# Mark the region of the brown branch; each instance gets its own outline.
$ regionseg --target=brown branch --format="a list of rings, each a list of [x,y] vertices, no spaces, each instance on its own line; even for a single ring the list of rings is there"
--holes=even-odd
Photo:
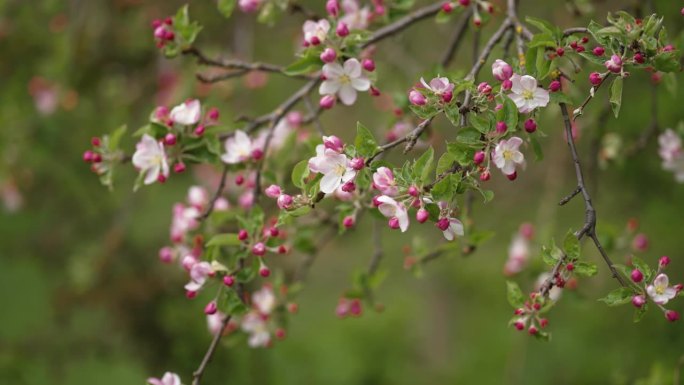
[[[192,385],[199,385],[202,377],[207,366],[213,357],[214,354],[222,337],[224,330],[228,324],[232,316],[229,314],[222,320],[221,327],[218,331],[214,336],[198,368],[193,373],[193,378]]]
[[[441,62],[442,67],[446,68],[450,64],[453,57],[465,35],[465,32],[469,24],[471,13],[472,15],[472,10],[470,7],[467,11],[462,14],[458,21],[455,29],[452,35],[449,43],[448,48],[444,53],[440,62]]]
[[[431,117],[424,120],[417,126],[413,130],[403,137],[391,142],[381,146],[379,146],[375,154],[374,154],[366,160],[366,165],[370,165],[373,160],[383,153],[403,143],[407,143],[405,147],[404,153],[406,153],[412,149],[420,136],[423,132],[429,125],[434,118],[435,117]]]
[[[573,115],[573,122],[578,117],[582,115],[585,107],[595,96],[596,93],[599,89],[606,81],[607,79],[611,77],[611,73],[607,73],[606,75],[601,78],[601,82],[595,86],[593,86],[593,93],[590,93],[580,106],[574,110]]]
[[[200,221],[204,221],[210,216],[214,209],[215,204],[222,194],[226,184],[229,167],[226,163],[224,165],[219,185],[212,198],[210,201],[208,206],[205,211],[201,216],[197,218]]]
[[[365,48],[386,38],[396,34],[416,22],[437,14],[442,8],[442,2],[436,2],[432,4],[418,9],[396,21],[375,31],[367,41],[362,44],[362,48]]]
[[[587,33],[589,32],[587,28],[583,27],[577,27],[573,28],[569,28],[563,31],[563,36],[566,37],[567,37],[574,34],[580,34]]]

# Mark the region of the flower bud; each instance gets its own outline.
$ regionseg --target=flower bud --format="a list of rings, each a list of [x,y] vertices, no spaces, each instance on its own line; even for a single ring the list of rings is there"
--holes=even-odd
[[[175,145],[177,141],[177,139],[175,135],[171,133],[168,133],[164,138],[164,144],[171,146]]]
[[[89,163],[93,161],[94,154],[96,153],[92,152],[94,151],[88,150],[83,153],[83,159],[84,161]]]
[[[459,0],[459,4],[464,7],[466,7],[470,5],[470,0]]]
[[[611,58],[604,63],[605,67],[611,72],[616,73],[620,73],[622,69],[622,60],[620,56],[613,54]]]
[[[484,95],[488,95],[491,94],[492,90],[492,87],[487,82],[483,82],[478,85],[478,92]]]
[[[351,160],[350,163],[349,162],[351,168],[357,171],[358,171],[364,168],[365,167],[365,163],[364,159],[360,157],[356,157]]]
[[[268,230],[268,235],[272,237],[277,237],[280,233],[277,227],[270,227]]]
[[[643,64],[645,61],[645,57],[639,52],[637,52],[634,56],[634,58],[633,58],[636,63]]]
[[[194,130],[194,134],[199,137],[203,135],[205,131],[205,129],[204,125],[200,124]]]
[[[441,96],[444,103],[450,103],[453,98],[453,92],[451,91],[446,91]]]
[[[160,173],[157,179],[158,182],[163,184],[164,183],[166,182],[167,178],[165,175],[161,174]]]
[[[665,314],[666,317],[668,321],[673,322],[677,321],[679,318],[679,313],[673,310],[667,310]]]
[[[511,174],[506,175],[506,176],[510,181],[514,181],[517,177],[517,171],[516,173],[515,171]]]
[[[474,155],[473,160],[476,165],[482,164],[485,160],[486,159],[486,155],[484,151],[477,151]]]
[[[343,226],[348,229],[354,226],[355,222],[355,220],[353,216],[346,216],[343,220]]]
[[[632,297],[632,303],[636,308],[640,308],[646,303],[646,299],[641,295],[636,295]]]
[[[509,79],[507,79],[502,82],[502,90],[506,91],[511,89],[512,87],[512,81]]]
[[[231,287],[233,286],[235,282],[235,278],[231,275],[227,275],[223,277],[223,282],[227,287]]]
[[[543,318],[541,319],[540,320],[540,325],[542,328],[546,328],[544,327],[548,326],[548,320],[549,319]]]
[[[575,268],[573,263],[567,263],[565,267],[567,271],[573,271],[574,269]]]
[[[521,321],[517,321],[514,323],[514,327],[518,330],[520,331],[524,330],[525,326],[525,324]]]
[[[453,8],[453,7],[450,2],[447,2],[442,5],[442,11],[446,13],[448,13],[452,12]]]
[[[277,339],[281,340],[285,339],[286,335],[286,331],[282,328],[277,328],[275,332],[275,335]]]
[[[246,240],[247,239],[249,235],[247,231],[244,229],[240,229],[238,233],[238,239],[242,241]]]
[[[336,51],[332,48],[327,48],[321,53],[320,58],[324,63],[330,63],[336,60],[337,55]]]
[[[365,70],[369,72],[373,72],[375,69],[376,68],[375,63],[372,59],[365,59],[364,61],[363,59],[362,65]]]
[[[635,237],[632,242],[632,246],[634,250],[639,251],[644,251],[648,249],[649,243],[648,237],[644,234],[640,233],[635,236]]]
[[[380,206],[381,202],[377,199],[381,196],[374,196],[372,199],[373,206],[376,207]]]
[[[662,51],[665,52],[670,52],[674,50],[674,46],[672,45],[665,45],[667,46],[663,47]]]
[[[186,169],[186,167],[184,163],[183,162],[179,162],[175,164],[173,169],[175,173],[183,173]]]
[[[427,100],[424,95],[418,91],[414,89],[410,91],[409,96],[409,100],[411,104],[418,106],[422,106],[426,104]]]
[[[319,104],[319,106],[324,109],[330,109],[334,106],[335,102],[335,99],[333,95],[325,95],[320,99]]]
[[[531,119],[527,119],[524,123],[524,127],[525,131],[529,133],[533,133],[535,132],[537,128],[537,124],[535,120],[530,118]]]
[[[336,30],[336,34],[340,37],[346,37],[350,32],[348,27],[344,22],[340,22],[337,27]]]
[[[450,223],[448,218],[444,217],[442,217],[437,221],[436,225],[440,230],[445,231],[449,228]]]
[[[560,90],[561,88],[561,82],[557,80],[555,80],[551,82],[549,86],[549,90],[552,92],[556,92]]]
[[[497,59],[492,65],[492,74],[497,80],[502,81],[510,79],[513,74],[513,70],[511,66],[503,60]]]
[[[633,269],[631,273],[631,279],[636,283],[640,283],[643,279],[643,274],[640,270],[636,269]]]
[[[281,209],[287,209],[291,207],[293,203],[293,197],[287,194],[281,194],[277,199],[277,206]]]
[[[252,253],[255,255],[259,256],[263,256],[265,253],[265,245],[261,242],[257,242],[252,248]]]
[[[601,56],[605,53],[605,49],[601,46],[596,46],[592,51],[595,56]]]
[[[259,275],[264,278],[266,278],[270,276],[270,269],[266,266],[262,264],[260,268],[259,269]]]
[[[392,229],[398,229],[400,228],[400,224],[398,218],[394,217],[391,217],[388,222],[389,227]]]
[[[276,199],[277,198],[281,195],[282,191],[279,185],[272,184],[264,190],[266,196],[270,198]]]
[[[211,301],[206,305],[204,309],[204,313],[208,315],[212,315],[216,313],[217,311],[217,305],[215,301]]]
[[[173,260],[173,250],[172,248],[167,246],[168,247],[162,247],[159,251],[159,258],[161,262],[166,263],[171,263]]]
[[[597,72],[592,72],[589,76],[589,80],[591,84],[595,86],[599,85],[602,81],[602,75]]]
[[[337,17],[339,13],[339,5],[337,0],[328,0],[326,3],[326,10],[329,15],[333,17]]]
[[[429,218],[429,213],[426,209],[422,208],[420,208],[416,213],[416,220],[420,223],[425,223]]]
[[[98,137],[95,137],[91,138],[91,144],[95,147],[99,147],[101,144],[101,139]]]
[[[324,136],[323,139],[323,143],[325,148],[330,149],[339,153],[343,152],[344,145],[343,141],[338,137],[333,135],[329,136]]]
[[[505,122],[501,121],[500,121],[496,123],[496,132],[499,134],[505,134],[508,128]]]
[[[565,52],[563,48],[562,47],[558,47],[556,50],[556,54],[560,57],[562,57],[563,56]]]
[[[344,192],[351,193],[355,191],[356,190],[356,186],[354,182],[353,181],[349,181],[343,184],[342,183],[341,190]]]
[[[219,118],[220,114],[218,109],[215,107],[211,107],[207,113],[207,117],[209,121],[216,122]]]
[[[256,148],[258,149],[253,149],[251,155],[253,160],[258,161],[262,158],[264,154],[263,150]]]
[[[293,302],[287,304],[287,311],[292,314],[294,314],[298,312],[298,304]]]
[[[488,171],[484,171],[480,174],[479,179],[484,182],[490,180],[491,176],[490,172]]]
[[[533,325],[529,327],[528,332],[531,335],[536,335],[538,333],[538,329]]]
[[[659,265],[660,267],[664,267],[668,265],[670,262],[670,258],[667,256],[662,256],[659,260]]]
[[[375,97],[380,96],[381,94],[380,90],[373,86],[371,86],[369,90],[370,94]]]

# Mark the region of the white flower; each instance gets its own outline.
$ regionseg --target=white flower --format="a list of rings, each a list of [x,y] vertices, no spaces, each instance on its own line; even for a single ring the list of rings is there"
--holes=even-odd
[[[665,305],[669,300],[674,298],[677,294],[677,290],[673,287],[669,287],[669,279],[667,275],[663,274],[660,274],[654,279],[653,284],[647,286],[646,290],[648,294],[653,300],[656,304]]]
[[[216,313],[207,315],[207,327],[211,335],[215,335],[222,330],[223,322],[226,315],[218,310]]]
[[[659,147],[659,154],[663,161],[662,165],[663,169],[674,172],[677,182],[684,183],[684,149],[682,145],[682,140],[672,129],[668,129],[658,137]]]
[[[170,119],[175,123],[183,125],[193,125],[197,123],[200,119],[201,115],[201,108],[199,100],[193,99],[194,100],[189,100],[173,108],[170,113]]]
[[[545,107],[549,102],[549,92],[542,88],[537,87],[537,80],[534,78],[528,75],[521,76],[515,73],[511,78],[512,83],[511,94],[507,95],[512,99],[521,113],[528,113],[539,107]]]
[[[513,238],[508,251],[508,258],[504,267],[504,274],[509,275],[520,273],[529,259],[530,253],[529,241],[524,237],[518,233]]]
[[[524,141],[518,137],[511,137],[509,140],[503,139],[496,145],[493,156],[493,160],[496,166],[506,175],[513,175],[516,171],[516,165],[522,165],[524,162],[524,155],[519,151],[519,147]]]
[[[252,301],[255,306],[260,313],[264,315],[268,315],[272,312],[275,307],[276,299],[272,289],[267,286],[263,287],[252,295]]]
[[[354,58],[346,60],[343,66],[336,62],[325,64],[321,70],[326,79],[320,86],[319,91],[320,95],[338,95],[343,104],[348,105],[352,105],[356,101],[357,95],[357,91],[367,91],[370,87],[370,81],[362,73],[362,67],[359,61]]]
[[[252,155],[253,145],[251,140],[247,134],[240,130],[236,130],[234,135],[226,140],[225,145],[226,153],[221,156],[222,161],[228,164],[235,164],[243,162],[249,159]]]
[[[139,169],[141,173],[145,174],[144,180],[144,184],[151,184],[158,180],[161,174],[165,179],[169,174],[169,166],[163,144],[155,140],[152,136],[145,134],[136,146],[136,151],[132,158],[132,162],[135,167]]]
[[[180,377],[176,374],[171,372],[166,372],[161,379],[155,378],[148,378],[147,383],[151,385],[181,385]]]
[[[432,79],[429,84],[421,77],[420,81],[425,88],[440,96],[453,91],[455,85],[451,83],[447,77],[437,77]]]
[[[356,171],[350,167],[349,160],[344,154],[340,154],[330,149],[325,149],[322,144],[316,147],[317,156],[309,160],[309,169],[314,172],[320,173],[324,175],[320,182],[320,188],[322,192],[327,194],[332,193],[343,184],[353,179],[356,175]]]
[[[350,30],[357,29],[364,29],[368,27],[368,22],[371,15],[370,9],[366,7],[361,8],[359,5],[357,0],[343,0],[341,6],[344,11],[345,11],[345,15],[340,18],[340,22],[345,23]]]
[[[188,191],[187,200],[190,205],[196,208],[201,209],[209,202],[209,195],[207,191],[204,187],[198,186],[191,186]]]
[[[562,293],[562,289],[555,285],[554,284],[550,290],[549,289],[548,295],[551,300],[555,302],[561,297]],[[541,274],[540,274],[535,284],[536,289],[539,290],[546,280],[550,279],[552,276],[550,273],[546,272]]]
[[[270,341],[270,335],[266,321],[262,315],[255,311],[252,311],[245,315],[242,321],[241,326],[242,330],[250,334],[248,341],[248,345],[253,348],[258,347],[266,347]]]
[[[462,223],[458,219],[454,218],[449,218],[449,227],[443,231],[443,235],[448,241],[452,241],[457,236],[464,236],[464,227]]]
[[[213,270],[211,264],[206,261],[193,264],[190,270],[191,281],[185,285],[185,289],[190,292],[196,292],[200,290],[203,286],[210,275],[213,274]]]
[[[378,207],[379,210],[385,217],[390,218],[397,217],[401,231],[404,232],[408,229],[409,225],[409,219],[407,210],[403,203],[399,203],[392,198],[383,194],[382,196],[378,197],[377,200],[381,204]]]
[[[310,20],[305,21],[303,25],[304,39],[308,44],[317,45],[324,42],[330,29],[330,24],[327,19],[322,19],[317,22]]]

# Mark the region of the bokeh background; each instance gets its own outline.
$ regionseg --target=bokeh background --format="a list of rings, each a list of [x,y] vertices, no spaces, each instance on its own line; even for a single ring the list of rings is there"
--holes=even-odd
[[[120,169],[113,193],[102,187],[80,158],[91,138],[124,124],[137,129],[157,104],[174,104],[193,96],[220,108],[224,123],[239,115],[266,113],[298,85],[298,81],[258,74],[208,87],[195,82],[197,67],[191,58],[164,59],[154,47],[150,21],[174,13],[184,2],[175,0],[0,0],[0,383],[18,385],[104,385],[139,384],[168,370],[180,373],[186,384],[211,340],[202,309],[205,299],[189,301],[183,296],[184,272],[159,262],[156,251],[167,242],[172,203],[183,200],[189,185],[203,182],[200,172],[190,172],[133,194],[134,169]],[[253,350],[243,345],[221,347],[206,374],[205,384],[670,384],[684,349],[684,323],[670,324],[653,308],[640,324],[633,324],[631,307],[609,308],[595,300],[616,286],[591,247],[585,247],[586,256],[599,264],[600,273],[567,293],[550,315],[551,343],[541,343],[506,326],[512,310],[506,301],[503,268],[511,238],[522,221],[534,223],[540,243],[559,236],[582,223],[583,209],[580,199],[560,209],[556,202],[575,186],[557,109],[549,108],[541,121],[546,160],[531,163],[514,185],[497,174],[490,183],[497,196],[491,204],[474,204],[477,228],[497,231],[495,236],[467,258],[456,251],[425,266],[421,278],[404,269],[405,246],[414,236],[437,242],[441,236],[432,229],[413,228],[408,237],[384,231],[386,280],[375,295],[385,308],[380,314],[367,309],[361,318],[338,320],[333,312],[355,269],[365,267],[372,252],[369,215],[357,229],[323,247],[309,275],[286,339],[269,349]],[[599,233],[618,239],[629,218],[637,218],[650,241],[648,251],[638,254],[653,265],[664,254],[672,256],[671,277],[684,278],[684,186],[661,168],[654,137],[636,155],[602,164],[595,156],[606,133],[618,134],[628,147],[652,121],[650,74],[637,73],[627,82],[621,118],[600,120],[606,97],[602,92],[578,124],[580,146],[599,213]],[[253,16],[237,12],[229,21],[217,12],[214,0],[192,0],[189,14],[205,26],[196,44],[207,51],[286,65],[295,57],[303,15],[284,16],[271,27],[257,24]],[[444,51],[452,25],[423,21],[408,32],[379,45],[377,57],[380,88],[388,93],[403,92],[419,77],[430,72]],[[358,119],[382,136],[392,117],[386,105],[364,94],[354,108],[337,108],[321,118],[326,129],[350,141]],[[599,1],[581,17],[573,16],[564,1],[523,0],[520,13],[548,19],[563,27],[586,25],[591,18],[601,22],[607,11],[647,7],[640,1]],[[667,81],[657,86],[657,120],[660,130],[683,120],[682,91]],[[681,0],[653,0],[677,46],[683,47]],[[528,290],[543,268],[536,246],[530,267],[514,279]],[[465,72],[472,60],[470,32],[449,70]],[[436,121],[435,144],[449,135],[447,122]],[[585,71],[571,95],[578,101],[587,90]],[[614,247],[611,256],[623,263],[630,250]],[[306,5],[322,13],[323,1],[306,1]],[[483,27],[483,38],[495,28]]]

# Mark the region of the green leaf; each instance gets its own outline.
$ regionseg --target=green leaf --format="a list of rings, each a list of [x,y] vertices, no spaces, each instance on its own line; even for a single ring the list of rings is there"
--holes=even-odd
[[[533,151],[535,155],[535,160],[537,161],[541,161],[544,159],[543,150],[541,145],[536,137],[537,136],[530,136],[530,141],[532,145]]]
[[[450,201],[453,197],[455,191],[458,186],[458,180],[453,178],[455,175],[449,175],[434,185],[430,192],[435,200],[445,200]]]
[[[518,123],[518,109],[516,105],[510,97],[504,97],[503,108],[499,110],[500,117],[499,119],[505,122],[509,132],[515,131]]]
[[[581,261],[573,263],[574,267],[573,272],[578,275],[587,277],[591,277],[597,274],[598,270],[596,264],[588,262]]]
[[[357,135],[355,139],[355,146],[357,150],[359,156],[366,158],[372,156],[376,151],[378,147],[377,143],[372,133],[365,126],[358,122],[357,125]]]
[[[536,66],[537,52],[543,48],[535,47],[533,48],[529,48],[525,54],[525,59],[524,63],[525,67],[527,73],[533,76],[537,76],[537,68]]]
[[[188,5],[186,4],[178,10],[173,20],[173,28],[180,40],[182,47],[190,46],[194,41],[202,28],[197,21],[190,22],[188,10]]]
[[[226,290],[225,300],[221,301],[224,304],[221,307],[225,314],[233,316],[234,315],[240,315],[246,313],[248,309],[234,289]]]
[[[621,105],[623,85],[623,81],[622,77],[616,77],[611,86],[610,93],[610,103],[614,114],[616,118],[619,116]]]
[[[306,180],[310,173],[308,166],[308,160],[303,160],[299,162],[294,166],[291,176],[291,179],[294,185],[299,188],[304,188],[306,184]]]
[[[580,245],[579,241],[572,231],[568,231],[564,239],[563,245],[563,249],[568,258],[572,260],[579,258],[580,254]]]
[[[449,152],[444,152],[440,158],[437,164],[436,171],[436,175],[439,175],[445,172],[451,168],[453,164],[457,162],[455,155]]]
[[[632,298],[633,294],[632,289],[625,287],[620,287],[610,292],[606,297],[600,299],[598,300],[605,303],[609,306],[616,306],[626,304],[630,302]]]
[[[434,161],[434,150],[431,146],[426,152],[421,155],[421,157],[414,162],[413,173],[414,178],[418,180],[420,184],[423,184],[428,178],[432,170],[432,166]]]
[[[470,122],[474,128],[483,134],[487,134],[493,130],[493,122],[488,115],[483,116],[479,115],[474,115],[470,117]]]
[[[482,195],[484,199],[484,203],[487,203],[493,200],[494,196],[494,192],[491,190],[479,190]]]
[[[217,5],[219,10],[221,14],[227,18],[229,18],[232,14],[234,10],[237,0],[218,0],[218,4]]]
[[[237,234],[219,234],[214,236],[207,242],[206,247],[219,246],[238,246],[242,244],[242,241],[239,240]]]
[[[526,22],[537,27],[541,31],[547,34],[552,37],[558,38],[560,33],[560,29],[555,25],[545,20],[540,19],[529,16],[525,18]]]
[[[553,92],[549,94],[550,98],[550,102],[554,104],[563,103],[572,105],[573,103],[572,99],[566,94],[562,92]]]
[[[679,55],[679,51],[671,51],[667,52],[662,52],[655,56],[654,63],[656,70],[663,72],[675,72],[680,70]]]
[[[466,127],[458,131],[456,137],[456,141],[465,144],[469,145],[478,146],[482,144],[481,137],[481,133],[477,130],[471,127]]]
[[[632,264],[634,267],[642,272],[644,276],[644,281],[648,282],[652,278],[654,273],[648,264],[644,261],[638,257],[634,256],[632,256],[631,260]],[[631,271],[627,276],[629,277],[631,275]]]
[[[634,314],[633,321],[636,323],[640,322],[643,317],[646,313],[648,309],[648,303],[644,303],[641,307],[636,309]]]
[[[319,57],[320,52],[318,50],[310,49],[304,52],[306,53],[296,61],[285,68],[283,72],[289,76],[293,76],[305,74],[318,70],[321,66],[321,61]]]
[[[105,141],[107,149],[111,152],[116,152],[119,148],[120,142],[123,136],[127,130],[127,125],[122,125],[113,131],[111,134],[107,136]]]
[[[518,284],[511,281],[507,281],[507,298],[510,305],[515,308],[519,308],[524,306],[525,298]]]

